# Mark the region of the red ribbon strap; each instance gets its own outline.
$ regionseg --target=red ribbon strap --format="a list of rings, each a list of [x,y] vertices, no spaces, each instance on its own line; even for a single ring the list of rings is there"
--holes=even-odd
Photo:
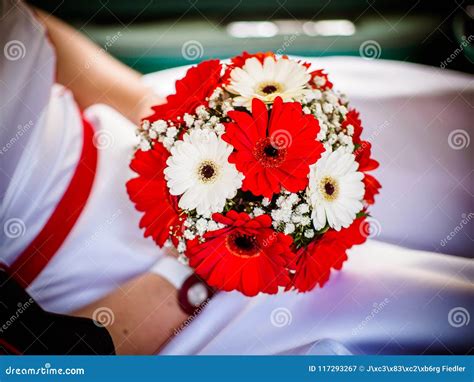
[[[21,285],[25,288],[32,283],[35,279],[46,266],[61,246],[74,226],[82,211],[87,201],[93,185],[97,163],[97,150],[93,143],[93,136],[94,134],[93,127],[83,118],[84,134],[83,146],[80,159],[69,185],[53,213],[39,234],[24,251],[14,262],[7,272]]]

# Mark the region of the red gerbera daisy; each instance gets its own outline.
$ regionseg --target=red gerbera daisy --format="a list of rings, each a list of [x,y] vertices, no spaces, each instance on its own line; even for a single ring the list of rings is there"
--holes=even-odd
[[[187,72],[185,77],[180,80],[176,81],[176,93],[167,97],[167,103],[162,105],[151,107],[155,111],[150,117],[143,118],[152,122],[160,119],[176,121],[178,117],[182,117],[186,113],[194,113],[196,107],[207,104],[206,98],[210,96],[215,88],[217,87],[220,81],[221,65],[219,60],[209,60],[201,63],[194,67],[190,68]]]
[[[131,169],[136,172],[139,176],[128,181],[126,185],[130,199],[134,202],[137,209],[145,213],[140,221],[140,228],[145,228],[144,237],[151,236],[158,245],[162,246],[168,238],[171,230],[176,234],[172,236],[176,241],[181,231],[183,217],[179,218],[179,212],[176,197],[170,195],[164,177],[163,173],[169,153],[160,143],[155,143],[152,149],[147,151],[137,151],[130,165]]]
[[[267,215],[262,215],[252,219],[247,213],[239,213],[233,210],[224,215],[214,214],[212,219],[227,226],[219,230],[209,232],[204,235],[205,242],[201,243],[196,239],[188,243],[188,248],[186,254],[197,274],[206,280],[209,285],[225,291],[238,290],[248,296],[253,296],[261,292],[272,294],[277,293],[279,285],[285,287],[289,285],[290,280],[287,268],[294,262],[294,254],[291,250],[292,241],[291,237],[274,231],[271,227],[271,218]]]
[[[344,228],[339,231],[330,229],[319,239],[315,240],[305,247],[302,247],[297,253],[296,272],[292,280],[292,285],[301,292],[306,292],[311,290],[318,284],[322,287],[328,280],[332,268],[339,270],[344,262],[347,258],[346,251],[354,245],[362,244],[366,239],[362,225],[365,218],[361,217],[356,219],[348,228]]]
[[[381,185],[375,177],[374,177],[366,172],[374,170],[379,167],[379,163],[371,157],[371,142],[361,140],[362,126],[358,111],[352,108],[347,114],[345,119],[342,124],[342,129],[347,129],[347,125],[352,125],[354,129],[353,137],[353,141],[357,148],[354,153],[356,157],[356,161],[359,163],[359,167],[358,171],[364,173],[364,177],[363,181],[365,186],[365,191],[364,200],[369,204],[374,204],[375,200],[374,198],[379,192]]]
[[[309,166],[317,161],[324,149],[321,143],[316,140],[319,129],[319,122],[311,115],[305,115],[300,104],[296,102],[284,103],[281,98],[277,97],[272,107],[270,121],[268,121],[268,112],[265,104],[257,99],[252,99],[252,115],[242,111],[235,111],[229,112],[229,117],[235,121],[226,124],[226,132],[221,138],[234,147],[234,151],[229,158],[229,162],[234,163],[239,171],[245,175],[242,190],[250,191],[255,195],[262,195],[270,198],[275,193],[279,193],[282,187],[291,192],[297,192],[303,190],[308,184]]]

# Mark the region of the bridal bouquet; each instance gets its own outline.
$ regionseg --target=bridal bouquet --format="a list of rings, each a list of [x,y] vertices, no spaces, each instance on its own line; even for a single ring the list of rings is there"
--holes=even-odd
[[[130,166],[139,175],[127,183],[128,192],[137,209],[144,213],[139,225],[159,246],[174,245],[182,258],[212,287],[226,291],[237,290],[248,296],[264,293],[274,294],[280,290],[308,291],[328,280],[332,268],[339,269],[347,258],[346,251],[354,245],[363,243],[368,235],[365,219],[381,184],[368,173],[379,165],[371,157],[371,144],[361,139],[362,125],[357,111],[349,108],[347,98],[335,91],[324,70],[311,70],[310,64],[269,53],[243,54],[225,62],[214,60],[206,61],[188,70],[184,78],[176,82],[176,93],[167,97],[167,103],[153,108],[154,113],[143,120],[138,132],[141,141]]]

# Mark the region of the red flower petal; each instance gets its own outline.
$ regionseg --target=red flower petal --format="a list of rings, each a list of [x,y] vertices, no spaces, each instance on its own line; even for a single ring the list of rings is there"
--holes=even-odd
[[[167,97],[167,103],[162,105],[152,107],[155,113],[143,119],[149,120],[151,122],[161,119],[177,121],[177,117],[181,117],[186,113],[194,113],[196,107],[203,105],[207,105],[206,97],[209,97],[221,81],[220,73],[222,67],[219,60],[209,60],[201,63],[196,66],[189,69],[184,77],[180,80],[176,81],[176,93]]]
[[[228,114],[233,121],[226,124],[226,131],[222,138],[234,147],[234,151],[229,158],[229,162],[234,163],[239,171],[245,175],[242,190],[250,191],[255,195],[262,195],[270,198],[274,194],[279,192],[283,187],[292,192],[302,191],[307,185],[308,181],[309,166],[317,161],[324,149],[321,143],[316,140],[319,129],[318,121],[311,115],[305,115],[300,104],[295,102],[283,103],[281,98],[277,97],[272,107],[270,121],[268,121],[268,113],[266,105],[258,99],[252,99],[252,115],[242,111],[234,111]]]
[[[213,215],[213,220],[228,225],[224,228],[213,232],[208,232],[205,236],[205,242],[201,243],[197,239],[188,243],[187,254],[191,265],[199,276],[205,279],[209,285],[225,291],[238,290],[248,296],[253,296],[261,292],[272,294],[277,293],[279,286],[287,287],[290,281],[288,268],[294,263],[294,254],[291,250],[292,238],[271,229],[271,218],[266,214],[252,219],[248,214],[229,211],[226,215],[218,214]]]
[[[137,151],[132,161],[130,166],[139,176],[128,181],[126,185],[130,199],[134,202],[138,211],[144,212],[142,219],[140,221],[140,228],[145,228],[144,237],[151,236],[158,245],[162,246],[168,238],[171,227],[178,235],[181,231],[181,222],[179,218],[179,212],[176,198],[170,195],[164,178],[163,171],[166,165],[166,160],[169,154],[163,146],[159,143],[155,143],[152,149],[147,151]]]
[[[348,125],[352,125],[354,127],[353,140],[354,144],[359,144],[360,142],[362,130],[362,125],[361,121],[359,117],[359,113],[356,109],[351,109],[346,115],[346,117],[341,126],[344,130]]]
[[[356,161],[359,163],[359,167],[358,171],[364,173],[364,177],[363,181],[365,186],[365,190],[364,199],[367,204],[374,204],[375,200],[375,195],[379,194],[379,191],[382,185],[372,176],[366,172],[374,170],[380,165],[377,161],[371,158],[371,142],[361,140],[362,126],[358,111],[352,108],[346,115],[346,117],[342,124],[342,129],[347,128],[348,125],[352,125],[354,128],[353,140],[354,144],[358,145],[354,153],[356,157]]]
[[[329,280],[331,269],[341,269],[344,262],[347,258],[346,251],[354,245],[362,244],[366,239],[362,225],[365,218],[357,218],[348,228],[344,228],[338,231],[330,229],[318,239],[312,242],[307,246],[300,249],[297,253],[296,272],[293,277],[291,285],[301,292],[306,292],[312,290],[318,283],[321,287]]]
[[[364,199],[369,205],[371,205],[375,203],[375,195],[379,194],[381,188],[381,184],[371,175],[366,173],[364,173],[364,177],[363,182],[365,186],[365,190]]]
[[[328,76],[324,71],[323,69],[319,69],[314,71],[310,73],[311,77],[311,81],[310,82],[313,86],[314,87],[323,90],[332,89],[333,87],[333,83],[329,81]],[[320,77],[324,78],[324,84],[322,85],[318,85],[315,81],[315,77]]]
[[[373,176],[367,173],[368,172],[378,168],[379,164],[377,161],[371,158],[371,144],[366,141],[360,141],[360,145],[355,152],[356,156],[356,160],[359,164],[359,171],[364,172],[364,177],[363,181],[365,186],[365,190],[364,199],[369,205],[374,204],[375,200],[375,195],[379,194],[379,192],[381,185]]]

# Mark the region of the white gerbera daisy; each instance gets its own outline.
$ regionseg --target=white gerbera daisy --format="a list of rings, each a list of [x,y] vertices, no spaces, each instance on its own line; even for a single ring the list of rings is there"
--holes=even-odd
[[[239,96],[234,98],[234,106],[244,106],[250,109],[252,99],[257,98],[266,103],[272,103],[276,97],[280,96],[284,102],[292,101],[306,95],[309,90],[305,89],[311,76],[305,67],[292,60],[286,59],[276,59],[272,57],[265,57],[263,65],[257,58],[253,57],[246,60],[242,68],[237,68],[233,69],[230,75],[230,82],[227,88],[228,91]]]
[[[234,197],[242,184],[243,175],[239,173],[234,164],[228,163],[228,158],[233,148],[217,136],[213,131],[207,130],[194,130],[185,134],[182,141],[178,141],[171,150],[171,155],[167,161],[167,166],[164,171],[170,193],[177,196],[181,195],[179,202],[179,207],[186,210],[195,210],[200,215],[208,215],[214,212],[221,212],[227,199]]]
[[[313,211],[312,216],[314,226],[318,231],[325,226],[327,221],[330,227],[339,231],[342,227],[346,228],[351,224],[363,207],[362,201],[364,193],[363,174],[357,171],[358,165],[353,154],[345,152],[344,148],[339,148],[332,152],[325,152],[319,160],[312,166],[309,177],[309,192]]]

